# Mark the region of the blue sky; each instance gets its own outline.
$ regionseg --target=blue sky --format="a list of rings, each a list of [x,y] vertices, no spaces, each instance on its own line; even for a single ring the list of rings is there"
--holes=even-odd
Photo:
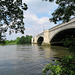
[[[47,2],[40,0],[23,0],[23,2],[25,2],[28,6],[28,10],[24,12],[24,14],[25,20],[24,18],[25,25],[26,31],[25,29],[25,34],[18,33],[16,34],[14,33],[10,35],[9,34],[7,31],[6,35],[7,33],[6,38],[10,40],[12,39],[13,40],[17,38],[15,37],[22,37],[20,36],[30,35],[35,36],[43,31],[43,29],[46,30],[44,29],[49,29],[55,26],[55,24],[51,22],[50,24],[49,19],[52,15],[51,14],[57,7],[57,6],[53,1],[52,3],[45,1]]]

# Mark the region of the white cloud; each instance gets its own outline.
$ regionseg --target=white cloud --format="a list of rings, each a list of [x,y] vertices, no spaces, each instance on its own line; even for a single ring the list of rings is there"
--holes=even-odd
[[[53,3],[46,1],[47,2],[40,0],[23,0],[23,2],[27,3],[28,7],[28,11],[35,13],[45,13],[49,14],[49,13],[54,11],[57,7],[58,6],[54,3],[56,2],[51,2]]]
[[[56,25],[54,23],[50,23],[49,20],[49,19],[51,15],[50,15],[54,10],[54,8],[55,10],[57,6],[55,3],[45,2],[41,1],[43,0],[23,0],[23,2],[27,3],[28,7],[28,8],[27,12],[26,10],[24,14],[25,20],[24,18],[25,25],[26,31],[25,29],[25,34],[23,35],[30,35],[34,36],[42,32],[44,28],[45,29],[48,29]],[[24,36],[21,34],[13,34],[9,36],[7,32],[7,39],[16,39],[14,38]]]
[[[39,18],[34,14],[32,14],[29,12],[28,11],[25,15],[25,20],[24,20],[26,23],[26,31],[30,30],[28,31],[31,31],[28,33],[32,34],[33,36],[43,31],[43,26],[44,28],[44,29],[48,29],[54,26],[55,24],[54,23],[50,23],[49,21],[49,17],[45,17]],[[34,33],[35,34],[33,34],[33,33]]]

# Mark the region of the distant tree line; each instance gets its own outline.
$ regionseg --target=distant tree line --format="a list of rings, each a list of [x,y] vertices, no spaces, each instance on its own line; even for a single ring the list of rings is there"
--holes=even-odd
[[[7,45],[20,44],[31,44],[31,40],[32,36],[27,35],[25,36],[20,37],[22,38],[18,37],[14,40],[13,40],[8,41],[10,40],[6,40],[4,44]]]
[[[31,40],[32,36],[26,35],[26,37],[24,36],[20,37],[22,38],[17,37],[16,42],[18,44],[30,44],[31,42]]]

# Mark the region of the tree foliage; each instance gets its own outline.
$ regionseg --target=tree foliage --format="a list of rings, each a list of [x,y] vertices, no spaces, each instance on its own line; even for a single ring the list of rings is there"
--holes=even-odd
[[[17,38],[16,40],[18,45],[19,44],[30,44],[31,42],[31,40],[32,36],[27,35],[25,36],[27,37],[23,36],[21,38]]]
[[[32,36],[27,35],[25,36],[20,37],[22,38],[18,37],[14,40],[9,40],[11,41],[7,40],[5,41],[5,45],[9,45],[20,44],[31,44],[31,40]]]
[[[6,37],[1,34],[3,33],[0,33],[0,44],[5,44],[5,38],[3,37]]]
[[[75,36],[72,35],[72,36],[69,37],[69,36],[64,39],[63,42],[64,46],[68,47],[68,49],[70,52],[74,52],[75,54]]]
[[[48,19],[52,22],[57,23],[58,21],[67,22],[71,19],[72,15],[73,16],[75,17],[75,0],[56,0],[56,4],[58,4],[58,8],[52,13],[52,18]],[[43,1],[48,1],[53,2],[55,0],[45,0]]]
[[[27,10],[28,6],[27,8],[27,4],[23,3],[22,0],[0,0],[0,33],[2,33],[6,32],[8,28],[10,29],[9,33],[11,34],[13,31],[14,29],[16,34],[18,31],[22,33],[24,33],[25,27],[24,29],[24,25],[23,18],[24,20],[24,16],[23,12],[24,14],[23,10]]]

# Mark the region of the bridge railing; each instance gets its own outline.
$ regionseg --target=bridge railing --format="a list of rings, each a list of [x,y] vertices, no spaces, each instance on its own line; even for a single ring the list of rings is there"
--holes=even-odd
[[[62,27],[71,23],[75,22],[75,17],[73,18],[68,22],[62,23],[58,25],[53,27],[54,28],[49,29],[49,31],[52,31],[58,28]]]

